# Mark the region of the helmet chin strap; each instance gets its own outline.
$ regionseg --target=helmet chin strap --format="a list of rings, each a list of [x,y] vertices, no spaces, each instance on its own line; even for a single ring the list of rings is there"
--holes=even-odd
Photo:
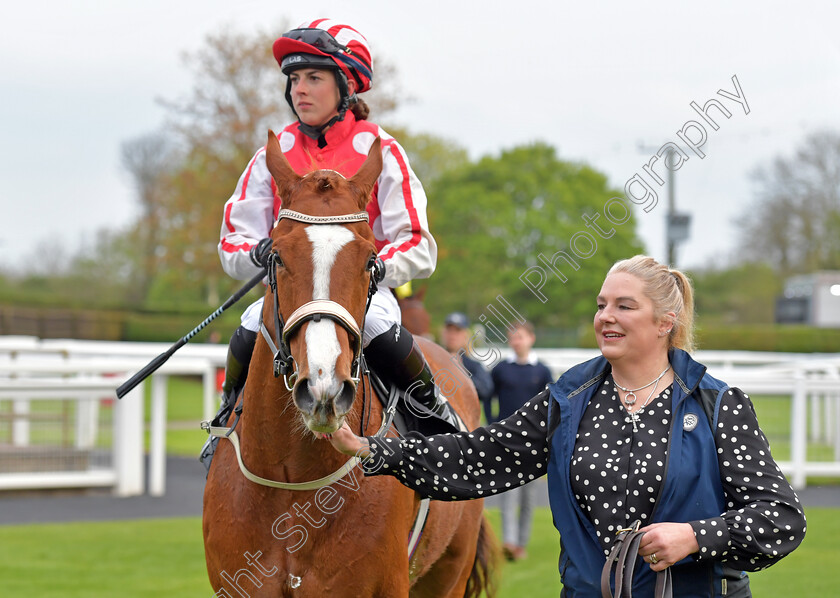
[[[305,135],[317,141],[318,147],[322,148],[326,146],[325,130],[332,126],[337,122],[343,121],[350,104],[358,101],[355,92],[351,98],[348,92],[348,88],[346,76],[339,69],[335,69],[334,72],[340,95],[339,103],[337,108],[338,113],[325,123],[315,126],[305,123],[301,120],[294,107],[291,97],[291,78],[287,79],[285,96],[288,104],[295,115],[298,119],[298,128]]]

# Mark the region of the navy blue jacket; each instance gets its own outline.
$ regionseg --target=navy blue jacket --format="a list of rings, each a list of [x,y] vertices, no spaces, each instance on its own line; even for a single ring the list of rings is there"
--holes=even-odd
[[[510,416],[553,381],[552,373],[547,366],[538,361],[523,364],[511,359],[499,362],[491,371],[492,380],[498,400],[498,414],[493,414],[490,400],[484,401],[484,412],[488,423],[498,422]]]
[[[674,350],[668,355],[675,374],[672,398],[672,427],[669,441],[666,474],[649,522],[686,522],[719,516],[726,508],[713,432],[721,397],[729,386],[705,373],[706,368],[680,350]],[[561,553],[559,567],[566,598],[600,598],[600,575],[606,558],[593,526],[583,512],[574,496],[569,473],[578,425],[591,398],[610,371],[609,363],[601,356],[571,368],[555,383],[550,386],[550,420],[559,426],[551,438],[551,451],[548,472],[549,494],[554,523],[561,536]],[[675,597],[720,597],[725,584],[727,598],[750,595],[746,574],[726,568],[716,561],[699,561],[689,557],[671,567]],[[634,595],[652,597],[655,575],[647,566],[636,566],[633,583]],[[704,424],[687,431],[683,426],[684,417],[691,412]]]
[[[494,387],[490,372],[479,362],[465,354],[461,354],[461,360],[465,369],[470,375],[477,392],[480,402],[484,403],[492,398]]]

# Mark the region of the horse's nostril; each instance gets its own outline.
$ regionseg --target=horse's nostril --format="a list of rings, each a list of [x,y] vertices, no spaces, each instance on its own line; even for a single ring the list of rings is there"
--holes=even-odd
[[[350,411],[355,397],[356,387],[354,383],[350,381],[345,381],[342,385],[340,392],[335,398],[336,412],[340,417]]]
[[[309,380],[304,378],[305,379],[299,379],[295,385],[293,392],[294,401],[298,408],[305,413],[310,414],[314,411],[316,401],[310,390],[309,384]]]

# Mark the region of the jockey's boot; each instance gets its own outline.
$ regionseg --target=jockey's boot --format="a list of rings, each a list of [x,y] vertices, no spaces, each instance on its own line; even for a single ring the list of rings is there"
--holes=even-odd
[[[233,410],[238,396],[245,383],[251,358],[256,340],[256,332],[250,331],[241,326],[236,329],[231,338],[226,361],[225,378],[222,388],[221,406],[211,423],[212,426],[221,426],[226,424]],[[205,466],[208,473],[219,438],[211,435],[204,445],[200,454],[199,459]]]
[[[395,324],[392,328],[371,340],[365,350],[365,355],[368,362],[379,375],[406,393],[406,402],[409,411],[418,418],[434,418],[446,424],[434,426],[434,422],[428,422],[431,426],[428,431],[432,433],[461,431],[461,421],[446,398],[442,396],[435,382],[429,366],[410,332],[399,324]]]

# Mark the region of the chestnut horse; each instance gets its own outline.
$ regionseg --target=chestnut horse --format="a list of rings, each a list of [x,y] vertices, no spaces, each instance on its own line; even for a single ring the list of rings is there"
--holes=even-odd
[[[423,288],[404,298],[398,298],[398,303],[401,311],[402,325],[415,336],[422,336],[431,340],[433,339],[430,323],[430,315],[425,308],[423,301],[427,288]]]
[[[208,574],[216,596],[324,597],[446,597],[479,596],[487,587],[495,552],[493,537],[484,518],[482,501],[432,502],[415,554],[409,558],[408,539],[420,507],[420,497],[390,476],[364,477],[359,466],[313,434],[333,432],[346,420],[354,430],[373,435],[383,422],[383,410],[364,375],[357,385],[360,338],[376,251],[364,209],[383,165],[378,137],[357,174],[348,180],[334,171],[315,171],[301,177],[294,172],[282,154],[276,136],[270,131],[266,161],[283,200],[283,210],[272,233],[273,246],[269,266],[270,285],[264,302],[262,334],[258,336],[241,402],[243,408],[233,434],[220,440],[204,490],[203,530]],[[479,402],[469,379],[462,375],[451,402],[471,430],[479,424]],[[440,346],[418,339],[434,372],[449,363],[449,356]],[[452,368],[452,378],[461,374],[460,368]]]

